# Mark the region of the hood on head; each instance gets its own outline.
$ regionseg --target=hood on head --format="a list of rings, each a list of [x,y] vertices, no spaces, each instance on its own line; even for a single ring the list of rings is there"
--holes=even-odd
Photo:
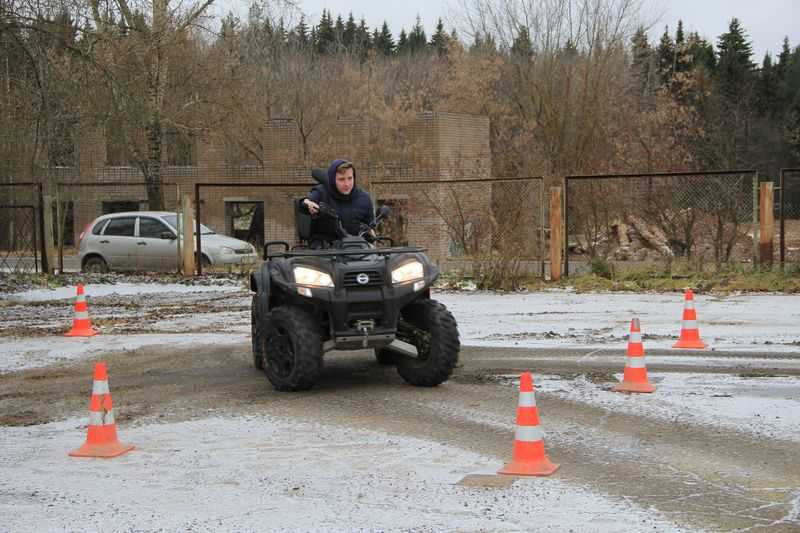
[[[336,187],[336,170],[341,164],[351,162],[345,159],[335,159],[331,164],[328,169],[327,173],[328,179],[328,188],[331,193],[340,196],[347,196],[340,193]],[[354,181],[353,190],[355,190],[357,183],[357,176],[355,166],[353,166],[353,171]]]

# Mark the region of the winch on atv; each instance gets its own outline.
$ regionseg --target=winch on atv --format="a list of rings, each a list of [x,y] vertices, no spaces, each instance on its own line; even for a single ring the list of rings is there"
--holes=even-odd
[[[264,247],[264,262],[259,270],[251,274],[250,285],[253,295],[251,314],[252,346],[255,366],[264,370],[273,387],[284,392],[311,389],[321,372],[324,354],[333,350],[373,349],[380,364],[395,364],[401,377],[410,384],[420,386],[435,386],[447,380],[457,363],[460,346],[456,321],[444,305],[430,298],[430,288],[440,273],[418,246],[395,247],[389,238],[373,236],[380,221],[389,215],[389,207],[382,206],[371,224],[362,224],[358,235],[347,234],[336,210],[321,203],[317,216],[331,217],[336,223],[338,239],[321,248],[310,248],[308,244],[311,234],[311,217],[301,212],[298,200],[295,205],[299,244],[293,247],[284,241],[270,241]],[[324,172],[314,168],[312,175],[322,183],[325,178]],[[278,246],[283,250],[269,252]]]

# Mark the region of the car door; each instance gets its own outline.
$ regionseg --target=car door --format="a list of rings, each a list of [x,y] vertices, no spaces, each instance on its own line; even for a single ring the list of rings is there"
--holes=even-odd
[[[177,239],[166,239],[161,236],[168,233],[174,236],[174,232],[170,229],[158,218],[147,216],[140,216],[138,222],[137,255],[137,268],[141,270],[175,270],[177,266]]]
[[[136,246],[135,228],[136,222],[136,216],[123,216],[111,218],[106,226],[99,241],[108,252],[108,257],[110,262],[109,267],[115,270],[130,270],[135,268]]]

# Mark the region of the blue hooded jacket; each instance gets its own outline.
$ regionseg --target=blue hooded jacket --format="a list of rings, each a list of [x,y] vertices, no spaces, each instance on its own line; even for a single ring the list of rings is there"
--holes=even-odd
[[[353,235],[358,234],[360,223],[369,224],[374,218],[372,200],[367,192],[357,187],[356,169],[353,167],[354,179],[354,186],[350,193],[346,195],[339,192],[336,186],[336,169],[343,163],[348,162],[343,159],[335,159],[329,167],[327,172],[328,182],[314,187],[306,198],[318,204],[323,203],[335,209],[339,214],[346,231]],[[336,232],[335,222],[329,217],[322,216],[312,220],[312,240],[319,240],[332,241],[339,238]],[[308,213],[306,205],[301,203],[301,210]]]

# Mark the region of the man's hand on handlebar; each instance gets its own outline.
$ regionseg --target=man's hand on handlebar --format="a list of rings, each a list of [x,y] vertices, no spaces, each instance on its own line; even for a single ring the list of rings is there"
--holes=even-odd
[[[306,206],[309,212],[312,216],[317,214],[319,211],[319,205],[311,200],[306,198],[303,202]]]

